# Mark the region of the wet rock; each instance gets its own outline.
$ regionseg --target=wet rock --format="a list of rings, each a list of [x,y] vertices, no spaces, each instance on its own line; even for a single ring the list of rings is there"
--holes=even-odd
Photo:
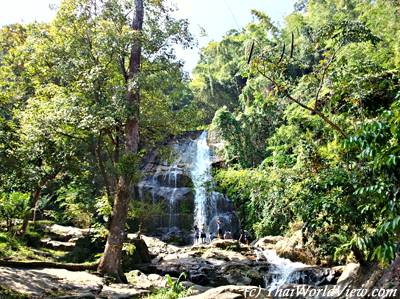
[[[230,201],[225,197],[220,195],[218,200],[217,201],[217,205],[219,201],[219,205],[224,206],[226,210],[225,211],[221,208],[218,215],[213,217],[210,221],[208,226],[211,233],[212,232],[216,237],[217,233],[217,219],[219,218],[222,223],[221,228],[224,232],[225,232],[229,231],[233,237],[233,238],[238,239],[239,237],[240,224],[237,216],[233,211],[229,211],[228,206],[231,205]],[[224,203],[220,201],[228,201],[230,202],[228,203]]]
[[[294,271],[292,275],[296,280],[297,283],[302,284],[319,286],[323,285],[334,284],[337,280],[341,273],[329,268],[324,268],[316,266],[311,266],[309,267],[301,268]]]
[[[190,231],[178,229],[177,227],[173,227],[162,234],[161,240],[166,243],[175,245],[180,246],[191,244],[193,240],[193,238]]]
[[[142,181],[138,183],[134,191],[137,197],[144,201],[162,206],[162,212],[158,212],[149,220],[142,221],[142,232],[160,237],[163,241],[179,245],[187,245],[192,243],[191,233],[194,223],[195,204],[194,197],[194,180],[207,180],[207,182],[201,182],[200,185],[208,184],[211,179],[209,170],[207,173],[207,178],[202,175],[198,177],[194,174],[199,163],[205,163],[208,170],[212,166],[208,163],[213,159],[212,151],[207,146],[203,146],[206,136],[205,132],[197,132],[189,136],[181,136],[166,142],[163,151],[153,151],[144,159],[145,163],[141,167],[145,175]],[[198,223],[199,226],[203,225],[207,226],[209,232],[216,234],[216,219],[217,215],[223,220],[223,231],[229,231],[237,239],[240,225],[232,204],[226,196],[217,192],[210,192],[207,187],[205,196],[208,201],[204,223]],[[139,223],[131,223],[131,229],[135,230],[139,228]],[[199,159],[199,153],[208,157]],[[182,233],[176,234],[175,228],[179,229]],[[166,156],[163,152],[168,152]]]
[[[196,284],[200,285],[205,286],[209,284],[209,279],[207,275],[202,273],[196,273],[194,274],[193,274],[189,277],[190,281]]]
[[[154,177],[156,181],[160,184],[160,186],[179,188],[185,187],[188,188],[192,188],[193,184],[192,180],[189,175],[185,173],[182,169],[177,168],[173,169],[169,168],[163,172],[159,173]]]

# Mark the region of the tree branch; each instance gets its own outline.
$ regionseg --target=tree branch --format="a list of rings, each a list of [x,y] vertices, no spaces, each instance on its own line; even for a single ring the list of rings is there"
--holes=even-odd
[[[260,70],[257,65],[257,71],[264,77],[269,80],[277,87],[279,91],[283,93],[286,98],[300,106],[305,109],[317,115],[333,128],[335,130],[338,132],[345,138],[347,137],[347,134],[336,124],[329,119],[326,115],[321,112],[302,103],[302,102],[290,95],[288,91],[277,83],[273,78],[269,76],[264,72]]]

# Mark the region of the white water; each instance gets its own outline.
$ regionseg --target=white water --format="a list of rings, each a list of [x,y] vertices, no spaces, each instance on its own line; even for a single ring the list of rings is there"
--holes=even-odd
[[[210,149],[207,143],[207,133],[208,132],[204,131],[195,142],[196,146],[196,150],[195,159],[192,166],[190,171],[195,191],[195,211],[194,224],[201,228],[207,229],[208,221],[207,216],[208,196],[209,192],[207,190],[206,186],[211,180],[211,163],[212,165]]]
[[[301,273],[296,270],[303,269],[309,267],[308,265],[298,262],[293,262],[288,259],[282,258],[278,256],[274,250],[264,250],[263,254],[267,260],[271,265],[270,271],[268,273],[268,277],[266,277],[266,288],[271,292],[275,291],[280,287],[285,284],[291,283],[295,283],[301,279]]]
[[[233,206],[226,196],[213,190],[212,177],[212,151],[207,142],[207,132],[203,131],[195,140],[186,138],[171,142],[170,147],[172,151],[168,160],[161,161],[154,165],[152,160],[148,165],[149,175],[144,178],[138,185],[138,196],[145,200],[152,199],[153,203],[163,201],[167,203],[166,217],[162,217],[160,223],[160,228],[169,230],[180,229],[182,223],[187,224],[187,222],[181,222],[180,208],[183,200],[191,200],[187,193],[191,191],[189,186],[182,186],[181,177],[189,176],[193,184],[192,190],[194,197],[193,225],[197,225],[201,229],[207,234],[216,235],[218,217],[222,222],[222,230],[237,234],[239,229],[239,222],[233,210]],[[186,221],[187,217],[182,219]]]

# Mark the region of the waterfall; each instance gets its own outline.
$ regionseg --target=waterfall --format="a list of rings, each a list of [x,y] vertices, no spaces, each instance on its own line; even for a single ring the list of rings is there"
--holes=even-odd
[[[196,144],[196,152],[195,159],[190,171],[193,182],[195,193],[195,200],[194,223],[200,227],[208,225],[207,209],[209,206],[209,193],[207,190],[207,185],[211,180],[211,158],[210,149],[207,143],[207,133],[208,132],[204,131],[195,142]]]
[[[217,229],[216,220],[219,216],[224,231],[229,231],[236,236],[239,230],[239,221],[233,209],[233,205],[226,196],[220,193],[213,191],[212,172],[213,153],[207,142],[207,132],[196,132],[171,140],[167,146],[171,150],[168,158],[156,154],[150,155],[146,163],[143,167],[145,175],[143,179],[136,187],[137,196],[144,201],[151,202],[156,205],[164,205],[162,212],[143,225],[144,231],[158,235],[166,240],[175,239],[177,235],[186,244],[192,241],[191,235],[194,224],[203,229],[210,234],[215,234]]]
[[[203,131],[200,135],[194,142],[195,153],[193,155],[190,170],[190,175],[193,182],[195,197],[194,201],[195,205],[194,216],[194,224],[210,233],[216,235],[217,229],[217,218],[220,219],[223,231],[229,231],[232,235],[236,235],[238,233],[239,225],[236,215],[234,214],[232,204],[226,196],[218,192],[212,191],[215,187],[212,180],[212,151],[211,151],[207,141],[207,131]]]

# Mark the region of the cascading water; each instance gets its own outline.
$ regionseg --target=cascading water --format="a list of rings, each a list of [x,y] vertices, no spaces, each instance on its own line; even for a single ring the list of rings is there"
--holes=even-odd
[[[165,206],[160,215],[154,217],[142,226],[146,232],[160,235],[168,242],[170,234],[177,234],[185,239],[182,243],[186,244],[191,241],[190,235],[194,225],[204,228],[206,232],[216,234],[216,218],[220,218],[223,224],[224,231],[231,231],[233,235],[238,233],[239,223],[230,201],[223,194],[210,190],[212,186],[212,179],[211,172],[213,157],[212,151],[207,142],[207,132],[198,133],[194,132],[186,136],[174,139],[167,146],[172,150],[168,161],[155,154],[148,158],[147,162],[143,169],[145,177],[137,186],[136,191],[140,199],[151,202],[155,205],[160,204]]]
[[[196,146],[196,154],[195,159],[190,171],[194,186],[195,192],[195,211],[194,224],[200,227],[208,225],[207,207],[211,207],[214,205],[209,205],[209,193],[206,188],[206,184],[211,181],[211,160],[210,149],[207,143],[207,133],[208,132],[204,131],[195,142]],[[216,207],[215,210],[210,212],[212,214],[217,214]]]
[[[203,131],[200,135],[194,142],[195,146],[195,152],[194,159],[191,164],[190,173],[194,186],[195,196],[194,224],[201,228],[210,234],[216,236],[217,230],[217,218],[220,219],[223,231],[229,232],[233,235],[237,236],[239,225],[237,218],[233,211],[233,206],[226,196],[218,192],[212,191],[213,187],[212,176],[212,163],[213,159],[212,152],[207,141],[207,131]]]
[[[271,265],[271,267],[265,279],[266,287],[271,293],[280,287],[286,284],[291,283],[296,283],[301,280],[301,273],[296,270],[307,268],[308,266],[302,263],[298,262],[293,262],[288,259],[285,259],[278,256],[275,250],[264,250],[263,254],[267,260]]]
[[[273,294],[281,287],[288,284],[296,284],[316,286],[332,283],[335,278],[335,272],[328,268],[318,268],[298,262],[292,262],[291,260],[279,257],[275,250],[266,250],[258,253],[262,254],[267,260],[270,265],[270,268],[264,277],[265,281],[265,288]]]

